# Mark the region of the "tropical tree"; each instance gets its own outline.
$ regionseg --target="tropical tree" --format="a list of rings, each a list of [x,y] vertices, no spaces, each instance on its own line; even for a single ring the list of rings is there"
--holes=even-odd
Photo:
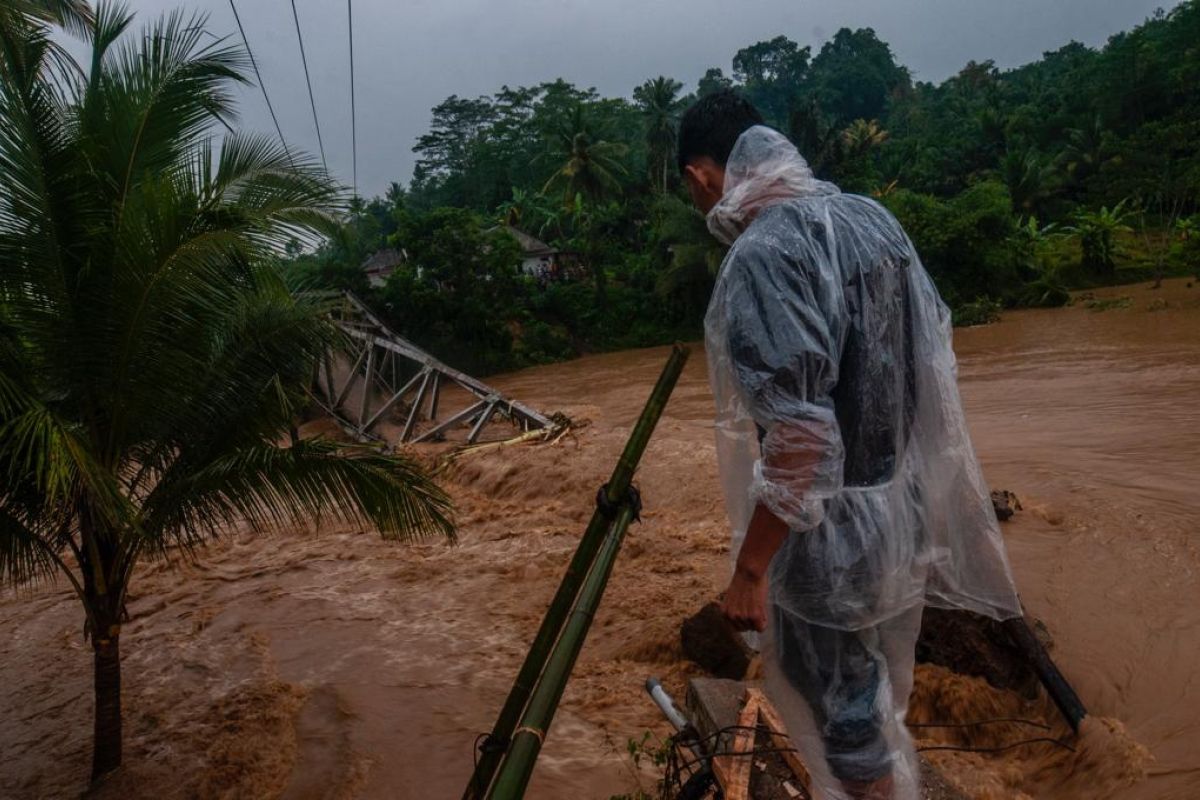
[[[1126,223],[1132,213],[1126,206],[1128,201],[1123,200],[1111,208],[1103,206],[1097,211],[1081,211],[1076,213],[1074,225],[1067,227],[1065,231],[1078,237],[1082,251],[1082,263],[1084,268],[1101,275],[1111,275],[1115,270],[1116,245],[1114,240],[1118,234],[1129,232],[1133,229]]]
[[[882,129],[877,120],[865,120],[860,118],[851,123],[841,134],[841,139],[847,155],[854,157],[860,157],[868,153],[886,141],[888,135],[887,131]]]
[[[866,190],[879,184],[877,171],[874,166],[873,153],[888,139],[888,132],[881,128],[877,120],[857,119],[844,129],[834,142],[834,158],[831,166],[834,176],[844,188],[854,190]]]
[[[664,299],[679,304],[684,310],[699,314],[706,307],[719,266],[726,250],[708,231],[704,216],[691,205],[672,193],[659,196],[654,207],[656,245],[665,263],[657,277],[655,291]]]
[[[627,173],[622,159],[628,149],[624,144],[597,138],[593,133],[583,105],[577,104],[552,132],[549,156],[558,167],[541,190],[547,194],[557,189],[561,190],[564,204],[570,206],[577,194],[592,203],[621,192],[620,177]]]
[[[634,90],[633,97],[643,114],[650,181],[656,192],[667,192],[676,145],[676,135],[679,110],[679,95],[682,85],[679,81],[661,76],[647,81]]]
[[[1099,172],[1110,156],[1112,133],[1106,129],[1099,115],[1094,115],[1085,127],[1068,129],[1066,143],[1061,155],[1061,163],[1065,166],[1068,177],[1073,181],[1080,182]]]
[[[205,40],[204,17],[165,16],[137,37],[125,36],[132,16],[118,5],[102,4],[92,19],[68,18],[86,32],[93,55],[86,73],[56,45],[46,18],[64,19],[64,3],[44,3],[38,16],[7,5],[0,18],[0,290],[0,581],[17,584],[59,576],[80,600],[93,653],[95,702],[92,776],[97,779],[122,763],[120,638],[131,579],[140,560],[173,552],[190,556],[209,537],[241,525],[257,531],[275,523],[339,516],[368,522],[393,539],[452,534],[447,497],[408,459],[296,436],[293,426],[317,364],[337,338],[321,300],[292,297],[273,264],[294,236],[309,242],[338,217],[337,190],[313,162],[267,139],[230,133],[217,145],[212,122],[232,122],[231,85],[245,81],[246,56],[219,40]]]
[[[1032,149],[1025,150],[1009,150],[1001,163],[1001,174],[1012,198],[1014,210],[1021,213],[1032,214],[1039,211],[1052,192],[1055,173],[1053,166],[1043,159]]]

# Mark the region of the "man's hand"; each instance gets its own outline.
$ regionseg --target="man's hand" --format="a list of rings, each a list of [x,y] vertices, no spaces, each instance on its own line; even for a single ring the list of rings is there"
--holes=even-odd
[[[764,631],[767,623],[766,612],[768,583],[767,572],[770,562],[788,534],[787,526],[770,512],[765,506],[759,505],[755,510],[747,530],[747,534],[740,551],[733,578],[722,599],[722,611],[736,629]]]
[[[755,630],[764,631],[767,623],[766,612],[768,582],[765,575],[753,576],[739,569],[735,571],[734,576],[722,599],[722,612],[736,629],[740,631]]]

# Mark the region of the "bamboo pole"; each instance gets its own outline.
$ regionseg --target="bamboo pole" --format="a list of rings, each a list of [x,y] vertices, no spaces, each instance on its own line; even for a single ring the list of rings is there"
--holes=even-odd
[[[637,510],[627,501],[621,507],[584,583],[575,606],[566,622],[561,636],[550,655],[543,674],[538,682],[497,775],[495,784],[488,796],[489,800],[518,800],[523,797],[546,734],[602,597],[626,531]]]
[[[594,513],[541,624],[491,733],[486,739],[477,764],[463,796],[464,800],[476,800],[484,796],[498,767],[531,693],[579,591],[581,585],[610,526],[610,516],[599,506]],[[690,352],[681,345],[676,344],[631,434],[606,486],[606,498],[611,506],[626,499],[632,477]]]
[[[1025,617],[1021,616],[1005,620],[1002,624],[1037,675],[1052,700],[1059,709],[1074,732],[1078,733],[1081,722],[1089,714],[1073,688],[1059,670],[1036,636]]]

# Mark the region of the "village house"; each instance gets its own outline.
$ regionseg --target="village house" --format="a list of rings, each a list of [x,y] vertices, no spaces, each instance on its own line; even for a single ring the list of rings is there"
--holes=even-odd
[[[528,275],[543,283],[576,277],[581,267],[581,260],[578,253],[556,248],[514,227],[506,225],[492,230],[504,230],[516,240],[521,249],[520,269],[523,274]],[[371,287],[376,288],[382,287],[393,272],[408,259],[407,253],[401,248],[383,248],[370,255],[361,265]]]

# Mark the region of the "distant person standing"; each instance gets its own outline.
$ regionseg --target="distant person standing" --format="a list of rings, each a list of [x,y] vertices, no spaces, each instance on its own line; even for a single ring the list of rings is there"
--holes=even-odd
[[[695,204],[707,215],[709,231],[729,246],[706,316],[706,345],[715,400],[718,456],[733,536],[734,574],[724,596],[724,613],[742,630],[763,631],[768,693],[782,713],[823,798],[914,800],[919,796],[919,765],[903,720],[912,683],[915,645],[924,604],[966,609],[1001,619],[1019,615],[1019,606],[994,512],[965,425],[957,386],[948,312],[899,223],[879,204],[815,179],[805,160],[783,135],[763,125],[760,114],[735,92],[721,91],[702,98],[684,114],[679,131],[678,163]]]

